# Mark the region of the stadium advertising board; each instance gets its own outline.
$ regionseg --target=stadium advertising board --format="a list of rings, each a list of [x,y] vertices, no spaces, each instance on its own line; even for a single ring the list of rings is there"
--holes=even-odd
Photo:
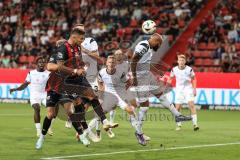
[[[195,98],[195,104],[206,105],[221,105],[236,106],[240,106],[240,87],[239,89],[240,81],[240,74],[236,73],[196,73],[197,81],[197,95]],[[30,70],[10,69],[0,69],[0,77],[1,75],[0,84],[0,99],[17,100],[24,100],[29,99],[30,95],[29,87],[22,91],[16,92],[12,94],[9,93],[9,89],[17,86],[24,82],[27,74]],[[171,102],[175,102],[175,90],[173,89],[167,96]],[[154,98],[150,98],[150,103],[159,103],[158,99]],[[167,79],[167,75],[163,78]],[[173,81],[173,85],[176,83]]]

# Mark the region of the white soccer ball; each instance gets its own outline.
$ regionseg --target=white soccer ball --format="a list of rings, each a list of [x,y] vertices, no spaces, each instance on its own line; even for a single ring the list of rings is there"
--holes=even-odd
[[[155,33],[156,29],[156,23],[154,21],[150,20],[147,20],[143,22],[142,27],[142,31],[146,34],[151,34]]]

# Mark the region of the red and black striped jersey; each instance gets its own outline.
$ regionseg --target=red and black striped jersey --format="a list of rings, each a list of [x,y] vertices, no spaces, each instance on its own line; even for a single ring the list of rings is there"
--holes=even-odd
[[[50,57],[49,62],[50,63],[55,63],[55,64],[59,61],[65,62],[64,63],[64,65],[71,68],[75,69],[80,68],[84,66],[84,62],[82,60],[81,51],[79,47],[74,47],[72,46],[67,42],[57,48],[57,53],[54,54]],[[58,93],[60,89],[61,89],[61,91],[64,86],[65,79],[69,76],[62,74],[61,74],[57,71],[53,72],[51,72],[46,87],[46,91],[48,91],[52,90]]]

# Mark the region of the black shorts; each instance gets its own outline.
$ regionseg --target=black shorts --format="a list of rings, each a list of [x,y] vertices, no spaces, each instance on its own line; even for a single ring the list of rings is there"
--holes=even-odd
[[[68,102],[72,102],[74,98],[73,96],[68,95],[64,94],[60,94],[54,91],[48,91],[47,94],[46,107],[56,107],[58,103],[62,103],[63,104]]]
[[[89,82],[87,81],[86,77],[82,76],[77,76],[73,77],[68,77],[65,79],[64,80],[61,86],[58,90],[58,93],[63,94],[65,94],[73,96],[74,98],[81,97],[86,97],[87,92],[93,92],[94,94],[94,91],[91,86]]]

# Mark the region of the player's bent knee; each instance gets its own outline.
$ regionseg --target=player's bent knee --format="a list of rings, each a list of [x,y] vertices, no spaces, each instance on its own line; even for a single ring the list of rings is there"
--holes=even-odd
[[[47,110],[47,115],[48,119],[54,119],[52,118],[56,117],[56,115],[55,108],[53,107],[48,107]]]
[[[40,105],[38,104],[33,104],[32,106],[34,110],[34,112],[39,113],[40,113]]]
[[[47,114],[48,119],[53,119],[55,117],[55,113],[50,112],[50,113]]]

